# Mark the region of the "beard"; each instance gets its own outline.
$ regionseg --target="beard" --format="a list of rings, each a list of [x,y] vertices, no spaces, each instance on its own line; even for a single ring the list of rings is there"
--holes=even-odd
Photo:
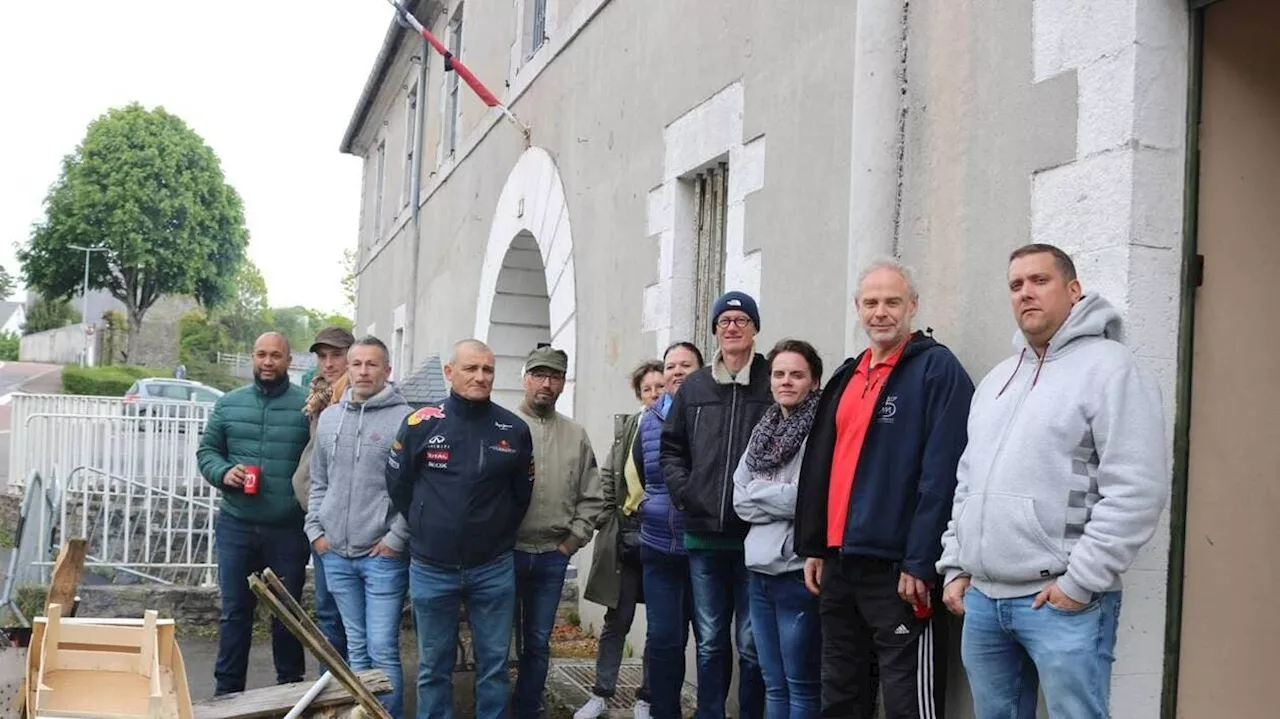
[[[275,389],[289,382],[289,378],[287,372],[278,373],[274,378],[264,378],[260,371],[255,368],[253,374],[255,383],[264,389]]]

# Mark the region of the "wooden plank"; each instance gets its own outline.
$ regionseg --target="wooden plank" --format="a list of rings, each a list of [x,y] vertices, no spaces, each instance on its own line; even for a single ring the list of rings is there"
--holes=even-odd
[[[72,606],[78,587],[86,556],[87,545],[85,538],[69,539],[61,548],[53,569],[52,578],[46,604],[46,616],[48,612],[48,607],[53,604],[58,604],[68,608]]]
[[[95,651],[81,651],[61,649],[58,655],[56,666],[46,666],[46,677],[56,672],[66,671],[87,672],[116,672],[142,676],[137,672],[138,654],[129,652]]]
[[[193,705],[194,719],[263,719],[282,716],[290,710],[311,686],[311,681],[286,685],[275,686],[218,697]],[[356,701],[349,691],[335,682],[331,682],[309,706],[317,710],[333,707],[348,707]],[[391,682],[381,670],[374,669],[360,672],[356,675],[362,686],[372,694],[383,694],[391,691]]]
[[[60,645],[65,647],[69,644],[86,645],[98,645],[118,647],[141,647],[143,633],[141,628],[136,627],[72,624],[65,619],[60,622]]]
[[[58,667],[59,646],[61,641],[61,613],[62,605],[55,603],[47,607],[47,624],[42,651],[42,659],[43,663],[42,674]]]
[[[262,577],[251,575],[248,579],[251,588],[285,626],[328,667],[334,678],[347,688],[375,719],[391,719],[389,714],[379,701],[362,686],[350,668],[323,635],[318,628],[271,570],[263,570]]]
[[[384,706],[370,693],[365,690],[350,667],[329,642],[323,632],[306,611],[292,595],[272,569],[268,568],[260,573],[265,583],[275,596],[296,619],[317,649],[323,652],[325,656],[317,655],[338,681],[348,688],[373,719],[392,719]]]
[[[137,665],[139,673],[146,677],[158,679],[158,668],[156,664],[156,622],[159,614],[154,610],[147,610],[144,614],[144,628],[142,632],[140,652]]]

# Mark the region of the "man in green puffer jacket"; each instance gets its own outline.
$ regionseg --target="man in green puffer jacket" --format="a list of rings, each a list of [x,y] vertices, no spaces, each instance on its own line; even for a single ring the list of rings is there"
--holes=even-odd
[[[256,601],[246,577],[269,566],[296,599],[301,599],[310,546],[303,531],[304,515],[295,498],[291,480],[309,436],[309,423],[302,411],[307,392],[289,382],[290,349],[285,336],[274,332],[265,334],[255,342],[253,358],[254,383],[228,393],[217,401],[196,455],[203,478],[222,491],[215,533],[221,603],[218,656],[215,668],[215,695],[244,691]],[[302,681],[306,672],[302,644],[278,621],[272,620],[272,646],[278,684]],[[246,467],[259,466],[260,477],[256,494],[245,494]]]

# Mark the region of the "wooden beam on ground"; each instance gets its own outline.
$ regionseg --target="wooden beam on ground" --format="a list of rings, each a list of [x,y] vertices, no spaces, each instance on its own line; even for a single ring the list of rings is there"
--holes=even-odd
[[[69,610],[73,605],[86,558],[87,544],[85,539],[77,538],[66,541],[61,548],[53,569],[52,577],[45,607],[46,617],[49,605],[58,604]]]
[[[271,570],[262,571],[262,576],[252,575],[247,579],[251,588],[290,632],[323,663],[328,666],[335,679],[347,689],[374,719],[392,719],[389,713],[375,697],[365,689],[348,665],[340,656],[301,607]]]
[[[311,681],[293,684],[281,685],[221,696],[193,705],[194,719],[261,719],[284,716],[311,687]],[[331,707],[341,707],[353,705],[357,701],[346,688],[332,681],[311,704],[310,709],[320,710]],[[362,686],[372,694],[383,694],[391,691],[391,682],[381,670],[373,669],[360,672],[356,675]]]

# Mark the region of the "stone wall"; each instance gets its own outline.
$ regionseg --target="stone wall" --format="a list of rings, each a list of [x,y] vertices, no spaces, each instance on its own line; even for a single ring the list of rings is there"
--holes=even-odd
[[[198,306],[192,298],[167,296],[160,299],[145,315],[134,356],[129,358],[130,364],[143,365],[153,367],[171,367],[177,364],[179,347],[179,321],[182,315]]]

